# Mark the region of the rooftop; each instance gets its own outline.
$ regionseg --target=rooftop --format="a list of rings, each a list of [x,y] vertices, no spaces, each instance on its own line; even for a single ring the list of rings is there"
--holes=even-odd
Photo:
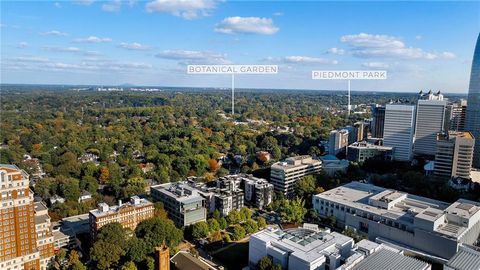
[[[196,258],[189,253],[185,251],[181,251],[177,253],[170,259],[172,268],[174,270],[211,270],[216,269],[198,258]]]
[[[411,257],[404,256],[403,254],[387,249],[380,249],[380,250],[372,254],[364,259],[353,267],[352,270],[370,270],[374,269],[391,270],[402,270],[406,269],[413,270],[421,270],[430,269],[428,263],[419,260]]]
[[[390,150],[394,149],[392,147],[384,146],[377,145],[366,142],[354,142],[347,147],[351,148],[366,149],[371,149],[386,150]]]
[[[177,182],[173,183],[166,183],[150,187],[156,190],[161,193],[169,197],[174,198],[178,201],[182,203],[186,203],[195,202],[199,200],[203,200],[203,199],[199,192],[196,188],[192,186],[187,184],[187,182]]]
[[[480,251],[477,249],[472,248],[474,247],[469,247],[462,245],[457,253],[450,259],[446,265],[451,268],[457,270],[476,270],[480,269]]]
[[[317,165],[321,164],[321,161],[314,159],[310,156],[306,155],[301,155],[303,156],[298,156],[290,157],[286,159],[283,161],[274,163],[271,167],[272,169],[276,169],[281,170],[294,168],[302,166]]]
[[[153,203],[145,199],[141,198],[137,196],[133,196],[130,202],[125,203],[114,206],[109,206],[104,203],[100,203],[98,208],[90,211],[90,214],[98,218],[99,217],[105,216],[117,213],[132,207],[136,208],[151,205],[153,206]]]

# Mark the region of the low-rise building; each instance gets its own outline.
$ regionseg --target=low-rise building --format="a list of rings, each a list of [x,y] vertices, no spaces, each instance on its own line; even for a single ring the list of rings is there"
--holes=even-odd
[[[348,169],[349,165],[349,161],[344,159],[341,160],[336,157],[333,155],[327,155],[320,157],[320,158],[322,162],[322,171],[326,173],[329,176],[333,176],[337,173],[346,173]]]
[[[321,217],[335,216],[338,225],[353,229],[360,233],[368,236],[370,240],[380,241],[406,247],[411,251],[447,259],[451,258],[456,252],[460,243],[472,244],[477,240],[480,234],[480,203],[462,199],[450,204],[444,202],[359,182],[352,182],[336,188],[326,191],[313,197],[313,206]]]
[[[118,206],[110,206],[105,203],[100,203],[97,209],[91,210],[89,214],[90,233],[94,238],[98,231],[104,226],[110,223],[117,222],[121,224],[125,228],[127,228],[133,231],[140,222],[153,217],[154,215],[154,204],[145,199],[142,199],[137,196],[133,196],[129,202],[125,203],[119,202]]]
[[[78,203],[85,202],[92,199],[92,196],[90,192],[83,190],[85,191],[82,191],[78,199]]]
[[[288,158],[284,161],[275,163],[271,166],[270,182],[274,185],[274,191],[282,193],[288,197],[292,197],[294,195],[297,181],[301,179],[305,176],[317,173],[321,171],[322,167],[322,162],[311,157],[312,156],[305,155],[301,156],[297,156]]]
[[[201,221],[205,221],[207,212],[205,205],[205,200],[196,188],[189,185],[185,182],[178,182],[174,183],[167,183],[151,187],[151,195],[155,201],[159,201],[163,203],[165,209],[168,213],[170,217],[178,227],[187,226]]]
[[[385,160],[392,160],[393,154],[393,148],[391,147],[376,145],[364,141],[362,142],[356,142],[348,146],[347,157],[348,160],[357,162],[362,163],[368,159]]]
[[[473,246],[461,245],[458,251],[444,266],[444,270],[476,270],[480,269],[480,248]]]

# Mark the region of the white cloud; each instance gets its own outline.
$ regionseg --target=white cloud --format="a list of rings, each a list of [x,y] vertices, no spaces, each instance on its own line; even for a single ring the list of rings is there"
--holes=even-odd
[[[62,6],[59,2],[55,2],[54,5],[56,8],[61,8]]]
[[[141,44],[136,42],[131,43],[127,43],[123,42],[121,43],[117,46],[124,49],[133,50],[148,50],[152,48],[150,46]]]
[[[420,40],[424,37],[421,35],[416,35],[415,38],[416,40]]]
[[[53,30],[49,31],[40,33],[40,35],[47,36],[68,36],[68,34],[67,33],[56,30]]]
[[[102,5],[102,10],[108,12],[116,12],[120,11],[122,3],[122,1],[120,0],[112,0],[108,2],[107,2]]]
[[[86,38],[75,39],[74,42],[79,43],[103,43],[110,42],[113,40],[110,38],[102,38],[95,36],[90,36]]]
[[[331,48],[327,50],[327,53],[339,55],[343,55],[345,54],[345,50],[343,49],[337,48],[333,47],[335,48]]]
[[[422,59],[431,60],[440,58],[449,59],[455,54],[448,52],[439,53],[435,52],[428,52],[421,49],[422,48],[407,47],[403,41],[396,37],[385,35],[374,35],[365,33],[361,33],[356,35],[346,35],[340,38],[342,42],[350,46],[350,51],[353,56],[364,58],[373,58],[377,57],[390,58],[413,59]]]
[[[274,25],[273,20],[269,18],[251,17],[237,17],[228,17],[223,20],[218,24],[216,26],[214,30],[217,32],[225,34],[234,34],[238,33],[245,34],[255,34],[270,35],[274,34],[279,31],[279,28]]]
[[[333,65],[338,64],[338,60],[331,60],[322,58],[306,56],[286,56],[282,58],[268,58],[268,60],[276,62],[280,62],[290,64],[324,64]]]
[[[282,12],[277,12],[273,13],[273,16],[282,16],[285,14]]]
[[[30,45],[26,42],[20,42],[16,47],[20,49],[23,49],[28,47]]]
[[[49,46],[46,46],[42,47],[43,50],[52,52],[69,53],[80,54],[88,56],[96,56],[101,55],[101,53],[96,51],[86,51],[81,49],[77,47],[59,47]]]
[[[440,55],[441,58],[446,59],[452,59],[456,58],[456,55],[454,53],[450,52],[442,52]]]
[[[13,58],[13,61],[18,62],[27,62],[38,63],[42,63],[49,62],[49,60],[48,58],[33,56],[21,56]]]
[[[160,58],[174,60],[178,60],[180,64],[230,64],[231,62],[226,59],[226,55],[212,52],[204,51],[175,50],[166,50],[154,56]]]
[[[214,9],[216,5],[216,1],[212,0],[156,0],[148,3],[145,6],[146,11],[150,13],[157,12],[162,12],[167,13],[190,20],[206,16],[208,16],[213,9]]]
[[[94,0],[75,0],[74,3],[80,5],[88,6],[92,4],[92,3],[96,1]]]
[[[363,67],[374,69],[388,69],[389,67],[390,66],[386,63],[380,62],[367,62],[362,64]]]

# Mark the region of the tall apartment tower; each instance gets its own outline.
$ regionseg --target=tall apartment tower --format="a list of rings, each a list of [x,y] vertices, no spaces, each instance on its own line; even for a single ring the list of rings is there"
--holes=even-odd
[[[450,118],[449,126],[449,130],[458,131],[465,131],[465,124],[467,105],[467,101],[465,100],[461,100],[460,102],[452,104],[451,106],[451,110],[449,120]]]
[[[384,137],[384,146],[392,147],[394,152],[393,159],[397,161],[410,161],[412,158],[412,152],[414,131],[415,115],[415,106],[411,105],[387,104],[385,112]]]
[[[420,97],[417,103],[416,114],[416,120],[414,144],[414,155],[431,156],[435,156],[436,150],[436,138],[438,133],[443,131],[444,125],[446,107],[447,103],[443,100],[443,96],[439,91],[437,94],[429,93]]]
[[[50,230],[48,212],[42,212],[41,209],[35,209],[33,194],[29,187],[29,175],[24,171],[14,165],[0,164],[0,192],[1,196],[0,235],[0,269],[11,269],[40,270],[47,269],[48,262],[53,255],[53,240]]]
[[[475,140],[470,132],[459,132],[451,131],[447,133],[439,133],[437,136],[437,148],[434,166],[434,174],[438,179],[449,180],[452,178],[460,178],[469,179],[473,158],[473,153],[475,144]]]
[[[384,134],[385,111],[385,107],[381,106],[374,106],[376,107],[372,107],[372,111],[371,136],[375,138],[383,138]]]
[[[339,130],[334,130],[330,132],[329,143],[329,154],[334,155],[336,155],[342,152],[346,152],[349,142],[349,137],[350,135],[348,130],[346,129],[343,129]]]
[[[470,82],[469,88],[468,99],[468,106],[466,111],[466,115],[465,130],[471,132],[475,139],[476,145],[480,146],[480,33],[477,39],[477,41],[472,63]],[[475,148],[474,156],[473,167],[480,168],[480,147]]]
[[[313,174],[320,172],[321,168],[322,162],[314,159],[310,156],[297,156],[288,158],[284,161],[275,163],[271,166],[270,182],[274,185],[274,189],[276,192],[280,192],[290,198],[295,194],[296,182],[305,176]]]

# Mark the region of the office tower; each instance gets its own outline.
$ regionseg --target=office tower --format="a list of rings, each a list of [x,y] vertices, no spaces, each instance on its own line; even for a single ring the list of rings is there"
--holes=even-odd
[[[434,157],[436,150],[436,135],[443,130],[444,124],[446,101],[443,100],[443,95],[439,92],[436,94],[430,93],[422,98],[429,98],[427,99],[419,99],[417,103],[416,114],[415,139],[414,140],[414,153],[417,155],[430,156]]]
[[[133,231],[139,223],[154,216],[154,204],[145,199],[142,199],[137,196],[132,196],[130,202],[125,203],[119,202],[118,206],[110,206],[105,203],[100,203],[97,209],[91,210],[89,214],[90,232],[93,238],[101,228],[106,225],[113,222],[119,222],[123,227]]]
[[[449,129],[455,131],[465,131],[465,122],[467,106],[467,102],[466,100],[462,100],[459,102],[451,105]]]
[[[470,82],[469,88],[468,101],[468,106],[466,112],[466,118],[465,127],[466,131],[470,131],[474,137],[476,141],[476,145],[480,146],[480,33],[477,40],[477,41],[472,63]],[[474,156],[473,167],[480,168],[480,147],[475,147]]]
[[[371,126],[371,131],[372,135],[371,136],[375,138],[383,138],[384,134],[385,111],[385,107],[381,106],[375,106],[377,107],[372,107],[372,118],[373,118]]]
[[[449,131],[451,132],[438,134],[437,139],[437,148],[434,166],[434,174],[438,179],[449,180],[452,178],[459,178],[470,179],[470,173],[472,164],[475,141],[470,132],[461,132]]]
[[[50,226],[50,219],[48,215],[48,210],[42,204],[38,204],[36,209],[33,197],[33,193],[29,187],[29,175],[24,171],[14,165],[0,164],[0,190],[1,194],[0,237],[0,269],[11,269],[40,270],[47,269],[47,265],[50,259],[54,256],[53,239]]]
[[[271,168],[270,182],[274,185],[274,189],[276,192],[280,192],[289,197],[293,197],[295,190],[297,181],[301,179],[305,176],[313,174],[320,172],[322,163],[318,160],[312,159],[312,157],[306,155],[304,156],[299,156],[287,158],[285,161],[274,163]]]
[[[412,158],[412,151],[414,131],[415,115],[415,106],[409,105],[387,104],[385,112],[384,137],[384,146],[393,147],[393,159],[397,161],[410,161]]]
[[[329,154],[334,155],[336,155],[342,152],[346,152],[346,149],[349,143],[349,131],[346,129],[342,129],[340,130],[334,130],[330,132],[329,143]]]

